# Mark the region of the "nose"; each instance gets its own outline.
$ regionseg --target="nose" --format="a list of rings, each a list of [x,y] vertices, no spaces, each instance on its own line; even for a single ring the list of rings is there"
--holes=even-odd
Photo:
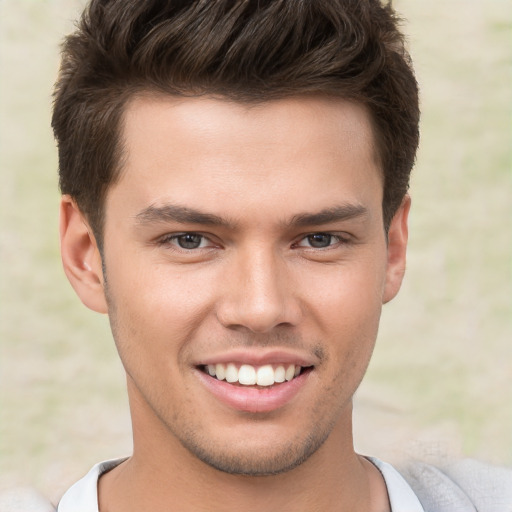
[[[228,276],[224,276],[222,284],[223,291],[222,298],[217,307],[217,316],[219,320],[225,327],[233,329],[246,329],[255,333],[266,333],[279,326],[294,326],[298,324],[302,315],[300,304],[286,263],[282,257],[270,250],[261,249],[244,252],[230,261]]]

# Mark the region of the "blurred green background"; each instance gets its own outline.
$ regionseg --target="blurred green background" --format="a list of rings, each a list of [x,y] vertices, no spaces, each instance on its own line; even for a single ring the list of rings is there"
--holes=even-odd
[[[393,460],[411,456],[471,456],[499,464],[512,465],[512,216],[511,135],[512,3],[508,0],[400,0],[393,3],[402,15],[422,92],[422,142],[412,181],[413,204],[408,270],[401,296],[385,308],[375,357],[355,402],[356,446],[363,452]],[[132,447],[123,372],[111,340],[107,319],[85,309],[74,295],[59,265],[57,204],[58,200],[56,151],[50,128],[51,91],[58,67],[58,45],[84,2],[76,0],[0,0],[0,206],[1,210],[0,249],[0,489],[32,484],[54,500],[97,461],[127,454]]]

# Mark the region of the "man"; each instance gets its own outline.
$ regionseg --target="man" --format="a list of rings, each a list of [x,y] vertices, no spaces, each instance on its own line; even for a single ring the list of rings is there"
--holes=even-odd
[[[404,274],[409,205],[408,182],[417,147],[419,111],[416,83],[393,10],[375,1],[312,0],[180,1],[91,0],[77,31],[66,39],[55,99],[53,126],[59,146],[62,260],[69,280],[86,307],[109,315],[113,335],[126,372],[135,450],[130,458],[101,463],[66,493],[57,509],[61,512],[233,510],[419,512],[424,510],[415,492],[397,471],[383,462],[355,454],[352,441],[352,398],[366,370],[375,343],[382,304],[396,296]]]

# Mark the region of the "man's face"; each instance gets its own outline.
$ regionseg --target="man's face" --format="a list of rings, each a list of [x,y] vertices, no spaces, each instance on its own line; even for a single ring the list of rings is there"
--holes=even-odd
[[[248,474],[278,473],[298,465],[331,438],[348,439],[352,397],[366,369],[374,345],[382,304],[397,292],[400,279],[392,275],[382,218],[383,179],[375,157],[370,121],[364,108],[344,101],[321,98],[293,98],[249,106],[221,99],[183,99],[145,96],[135,99],[127,106],[123,134],[125,153],[121,178],[107,193],[104,238],[105,287],[114,337],[127,374],[137,448],[137,436],[154,445],[179,444],[185,453],[223,471]]]

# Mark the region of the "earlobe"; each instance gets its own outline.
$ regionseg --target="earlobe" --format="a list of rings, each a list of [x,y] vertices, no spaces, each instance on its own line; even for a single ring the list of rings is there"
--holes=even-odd
[[[94,236],[86,220],[74,201],[70,196],[64,195],[61,200],[60,207],[60,235],[61,257],[65,273],[75,291],[84,304],[89,308],[100,313],[107,313],[107,305],[104,290],[101,256]]]
[[[397,294],[400,289],[405,272],[406,264],[406,253],[408,238],[408,218],[411,202],[410,196],[406,195],[403,200],[401,205],[395,214],[391,222],[388,233],[387,262],[386,279],[383,297],[383,304],[391,301]]]

